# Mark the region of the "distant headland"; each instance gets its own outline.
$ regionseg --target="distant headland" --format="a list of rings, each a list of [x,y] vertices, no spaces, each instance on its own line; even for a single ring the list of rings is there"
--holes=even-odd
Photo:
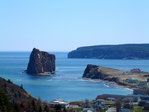
[[[80,47],[75,50],[72,51],[68,53],[68,58],[87,58],[104,59],[149,59],[149,44],[121,44],[117,45],[100,45],[92,46]]]

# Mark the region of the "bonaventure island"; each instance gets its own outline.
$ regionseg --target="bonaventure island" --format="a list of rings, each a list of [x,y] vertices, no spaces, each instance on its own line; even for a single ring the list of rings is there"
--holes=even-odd
[[[82,101],[78,101],[76,98],[76,101],[66,101],[62,98],[53,99],[52,101],[44,101],[40,98],[36,98],[29,93],[24,89],[23,85],[17,85],[9,79],[0,78],[0,112],[149,112],[149,73],[138,68],[133,68],[128,71],[114,68],[110,68],[105,66],[101,66],[99,62],[98,66],[91,63],[88,63],[82,74],[82,79],[87,80],[111,82],[118,88],[128,88],[132,90],[132,94],[124,95],[118,95],[109,93],[95,96],[97,98],[91,100],[85,99]],[[106,60],[110,59],[131,60],[149,60],[149,44],[121,44],[119,45],[102,45],[92,46],[80,47],[68,53],[68,59],[76,59],[74,58],[83,59],[99,59]],[[57,66],[56,62],[57,57],[53,54],[49,53],[45,51],[41,51],[37,48],[33,48],[32,52],[31,52],[28,64],[26,70],[22,70],[22,72],[31,75],[37,75],[41,77],[46,75],[50,75],[51,77],[56,75],[56,66]]]

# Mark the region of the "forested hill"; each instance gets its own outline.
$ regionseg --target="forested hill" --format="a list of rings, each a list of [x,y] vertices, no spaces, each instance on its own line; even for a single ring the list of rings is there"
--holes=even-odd
[[[50,107],[48,103],[44,102],[42,102],[40,98],[38,99],[36,99],[29,94],[23,89],[23,85],[19,86],[18,86],[14,84],[10,80],[6,80],[0,77],[0,112],[57,112],[57,110],[56,111],[55,107]],[[58,111],[59,112],[64,112],[62,111]]]
[[[68,53],[68,58],[89,58],[106,59],[149,59],[149,44],[121,44],[119,45],[100,45],[92,46],[80,47],[75,50]]]

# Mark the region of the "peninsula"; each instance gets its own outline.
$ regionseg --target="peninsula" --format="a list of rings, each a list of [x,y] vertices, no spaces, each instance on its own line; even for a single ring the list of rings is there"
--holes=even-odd
[[[116,69],[110,68],[99,66],[89,64],[86,68],[82,77],[84,78],[97,79],[105,80],[114,82],[118,84],[129,88],[138,89],[138,88],[141,89],[146,89],[148,88],[149,80],[149,75],[148,75],[149,73],[141,71],[142,70],[137,69],[133,69],[129,71],[125,71]]]
[[[104,59],[149,59],[149,44],[121,44],[119,45],[100,45],[92,46],[80,47],[75,50],[68,53],[68,58],[87,58]]]

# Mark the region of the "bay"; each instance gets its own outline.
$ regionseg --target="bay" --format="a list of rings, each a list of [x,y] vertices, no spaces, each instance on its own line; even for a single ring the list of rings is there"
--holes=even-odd
[[[113,86],[110,85],[110,83],[104,81],[86,80],[81,78],[83,74],[85,68],[87,64],[93,64],[123,70],[129,70],[133,68],[139,68],[143,70],[144,71],[149,72],[148,65],[149,67],[149,60],[115,60],[93,59],[68,59],[67,56],[67,52],[51,52],[56,55],[56,74],[51,76],[46,76],[30,75],[22,72],[26,70],[29,59],[30,52],[0,52],[0,77],[2,77],[6,79],[9,79],[18,85],[23,85],[23,88],[33,96],[37,98],[41,97],[40,98],[45,101],[50,101],[57,98],[62,98],[68,101],[76,101],[88,99],[95,99],[97,95],[104,94],[116,94],[125,95],[132,94],[132,90],[131,90],[124,88],[120,88]]]

